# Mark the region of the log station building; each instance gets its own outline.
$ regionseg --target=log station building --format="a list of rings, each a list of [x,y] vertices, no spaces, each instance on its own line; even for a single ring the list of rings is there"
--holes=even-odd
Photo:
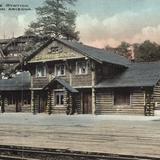
[[[23,65],[23,69],[29,71],[31,75],[30,88],[30,103],[29,110],[36,113],[47,112],[45,113],[56,114],[63,113],[72,114],[76,113],[81,114],[130,114],[153,115],[155,110],[159,110],[160,100],[160,63],[158,62],[143,63],[131,62],[127,59],[111,51],[106,51],[102,49],[91,47],[75,41],[70,41],[62,39],[52,38],[37,47],[34,51],[30,51],[20,64],[16,69]]]

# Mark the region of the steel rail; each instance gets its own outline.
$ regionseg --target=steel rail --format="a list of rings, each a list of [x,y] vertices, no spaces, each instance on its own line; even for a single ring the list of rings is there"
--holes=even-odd
[[[26,158],[37,158],[46,156],[47,157],[63,156],[66,157],[83,158],[95,160],[159,160],[160,158],[156,157],[142,156],[124,155],[120,154],[100,153],[92,152],[87,152],[73,151],[62,149],[36,148],[31,147],[15,146],[5,146],[0,145],[0,156],[12,156],[23,155],[25,159]]]

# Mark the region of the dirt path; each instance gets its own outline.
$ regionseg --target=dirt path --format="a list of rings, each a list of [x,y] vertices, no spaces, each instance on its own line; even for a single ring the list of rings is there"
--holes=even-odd
[[[142,155],[155,156],[160,157],[160,121],[147,121],[107,120],[97,120],[94,118],[83,118],[70,117],[70,118],[58,116],[56,117],[43,117],[39,116],[31,118],[31,117],[26,118],[22,117],[18,117],[15,114],[15,120],[17,117],[17,123],[16,120],[11,122],[11,118],[5,118],[3,123],[0,117],[0,144],[3,145],[3,144],[20,145],[37,147],[56,148],[76,150],[97,152],[114,153],[121,154]]]

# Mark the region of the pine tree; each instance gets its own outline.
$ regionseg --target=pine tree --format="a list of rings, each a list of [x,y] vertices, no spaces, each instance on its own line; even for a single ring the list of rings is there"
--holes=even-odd
[[[36,12],[38,16],[37,20],[36,22],[32,22],[29,26],[29,29],[26,30],[25,34],[30,34],[45,35],[59,37],[64,37],[68,39],[74,39],[78,40],[79,38],[78,36],[79,32],[75,31],[76,27],[75,23],[76,17],[76,12],[70,9],[69,10],[69,6],[74,5],[76,1],[77,0],[46,0],[44,4],[44,6],[36,8]]]

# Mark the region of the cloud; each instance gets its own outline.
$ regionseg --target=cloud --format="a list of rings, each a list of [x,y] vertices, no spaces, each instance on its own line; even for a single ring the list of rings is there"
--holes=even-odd
[[[136,13],[131,11],[128,11],[113,15],[114,16],[107,17],[100,21],[97,17],[93,17],[88,14],[80,15],[77,18],[77,28],[80,32],[81,41],[88,44],[96,46],[101,48],[105,46],[105,45],[109,45],[114,47],[118,45],[122,41],[126,41],[131,43],[145,41],[143,40],[149,39],[153,41],[157,41],[160,42],[160,36],[156,36],[160,34],[160,25],[157,21],[160,17],[159,13],[157,16],[156,12],[150,9],[147,9]]]
[[[14,34],[15,38],[17,36],[23,35],[24,31],[30,23],[31,21],[35,19],[35,15],[33,11],[30,11],[30,13],[25,13],[17,15],[9,15],[4,13],[0,13],[0,38],[4,38],[4,34],[5,36],[5,38],[9,38],[13,37]]]
[[[15,1],[14,2],[10,0],[1,0],[0,4],[5,8],[5,11],[0,11],[0,38],[4,38],[4,34],[5,36],[5,38],[11,38],[14,34],[14,36],[18,36],[23,34],[25,29],[29,25],[31,21],[35,19],[35,10],[33,9],[35,6],[35,5],[31,0]],[[8,9],[7,4],[28,5],[26,8],[31,8],[31,10],[23,11],[12,11]],[[34,0],[36,1],[38,2],[38,0]],[[18,8],[20,7],[16,7],[14,8]],[[39,3],[37,3],[38,6]]]
[[[155,42],[160,43],[160,24],[154,27],[152,26],[149,26],[142,28],[140,32],[134,35],[132,39],[130,40],[132,43],[136,41],[137,42],[143,42],[145,40],[150,40]]]

